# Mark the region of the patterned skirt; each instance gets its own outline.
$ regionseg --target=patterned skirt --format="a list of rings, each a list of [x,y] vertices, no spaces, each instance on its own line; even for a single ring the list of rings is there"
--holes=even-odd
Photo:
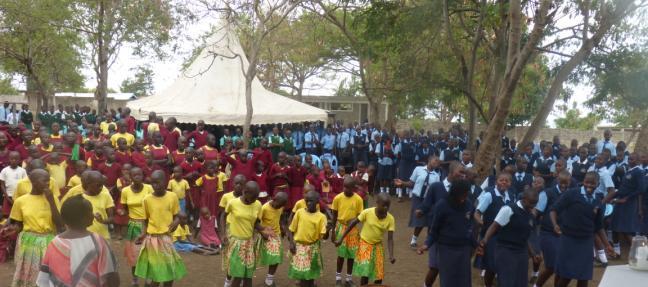
[[[185,266],[182,259],[178,254],[174,248],[171,236],[167,235],[148,235],[144,240],[142,250],[140,251],[135,270],[135,275],[141,278],[148,279],[154,282],[165,282],[178,280],[184,277],[187,273]]]
[[[360,240],[358,251],[357,251],[353,267],[353,275],[360,277],[368,277],[370,281],[381,280],[384,278],[384,249],[382,242],[375,244],[370,244],[363,240]]]
[[[354,259],[356,256],[360,242],[359,230],[357,226],[352,229],[344,239],[339,247],[337,247],[337,256],[342,258],[349,259]],[[335,229],[336,239],[338,239],[342,236],[348,225],[345,225],[337,221]]]
[[[126,258],[127,262],[130,267],[135,267],[137,263],[138,256],[141,250],[142,245],[135,244],[135,242],[140,235],[141,237],[143,225],[143,221],[135,220],[131,219],[128,223],[127,229],[126,238],[124,249],[124,254]]]
[[[273,236],[266,240],[261,237],[260,236],[258,241],[259,249],[259,261],[260,265],[265,266],[275,265],[283,263],[283,243],[280,236]]]
[[[306,244],[296,243],[296,252],[292,257],[288,273],[288,277],[295,280],[313,280],[320,277],[323,266],[320,247],[320,240],[312,244]]]
[[[39,272],[42,259],[49,243],[53,240],[54,236],[53,234],[42,234],[25,231],[19,235],[15,253],[15,260],[16,267],[11,287],[29,287],[36,286],[36,280]]]
[[[252,278],[256,267],[255,237],[247,239],[239,239],[231,237],[229,239],[229,244],[227,248],[226,257],[224,257],[223,266],[225,272],[230,276],[236,278]]]

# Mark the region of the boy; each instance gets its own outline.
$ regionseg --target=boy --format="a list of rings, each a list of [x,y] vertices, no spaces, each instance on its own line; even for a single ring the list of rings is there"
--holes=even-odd
[[[388,235],[388,250],[390,263],[395,264],[395,260],[393,250],[393,234],[395,230],[395,221],[393,216],[388,212],[390,207],[390,198],[386,193],[377,194],[376,203],[376,207],[367,209],[361,212],[359,216],[351,221],[342,236],[335,242],[336,246],[340,245],[344,239],[358,223],[362,223],[362,229],[360,233],[360,240],[359,247],[353,267],[353,274],[361,277],[361,286],[368,285],[369,280],[374,280],[374,284],[381,284],[384,277],[383,260],[384,248],[382,244],[382,240],[386,231]]]
[[[92,225],[88,227],[89,231],[96,233],[108,240],[110,239],[110,235],[108,225],[113,222],[114,209],[114,202],[108,190],[104,186],[104,178],[101,173],[94,171],[87,171],[82,174],[82,184],[69,190],[61,200],[63,204],[70,198],[77,195],[82,194],[84,198],[92,203],[93,212],[95,219]]]
[[[327,223],[326,216],[317,210],[317,205],[320,200],[319,194],[313,191],[309,191],[305,196],[306,208],[297,210],[287,232],[292,257],[288,275],[290,279],[299,280],[300,287],[314,287],[314,280],[320,277],[321,273],[321,265],[320,240],[325,237],[327,230]]]
[[[345,286],[352,286],[353,282],[352,278],[353,264],[356,252],[358,250],[359,238],[358,228],[351,229],[347,232],[345,232],[349,222],[357,217],[363,211],[363,202],[361,197],[354,192],[356,186],[355,181],[352,177],[344,177],[344,183],[343,192],[335,196],[331,209],[332,211],[332,222],[335,222],[335,233],[331,235],[331,240],[335,243],[336,238],[341,238],[343,231],[347,234],[346,238],[337,249],[336,287],[342,287],[342,271],[345,259],[347,262],[347,270]]]
[[[288,200],[288,194],[284,192],[277,192],[271,201],[264,204],[259,215],[260,223],[261,227],[271,234],[268,239],[260,239],[260,264],[263,266],[268,266],[268,273],[265,280],[265,286],[276,286],[274,282],[274,275],[276,272],[279,264],[283,263],[283,246],[281,236],[286,231],[285,221],[281,220],[284,208]]]
[[[19,179],[27,178],[27,174],[25,170],[19,165],[20,161],[20,155],[17,151],[9,152],[9,166],[3,168],[0,174],[0,188],[3,195],[4,195],[3,210],[2,214],[0,214],[0,218],[2,218],[2,215],[8,216],[10,212],[13,202],[13,198]]]
[[[187,210],[186,209],[186,200],[185,198],[188,194],[191,200],[191,194],[187,193],[190,187],[188,181],[183,178],[183,169],[179,166],[175,166],[173,169],[173,178],[169,182],[167,188],[168,191],[173,192],[178,196],[179,201],[180,209],[183,214],[186,214]]]

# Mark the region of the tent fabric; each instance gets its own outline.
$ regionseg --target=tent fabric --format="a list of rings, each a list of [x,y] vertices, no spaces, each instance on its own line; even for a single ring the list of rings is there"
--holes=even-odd
[[[242,67],[247,69],[248,61],[238,40],[228,25],[224,25],[208,38],[199,54],[188,68],[165,90],[148,97],[144,97],[128,102],[127,106],[131,108],[133,116],[140,120],[147,120],[149,112],[154,111],[159,116],[166,118],[173,116],[180,122],[196,122],[203,119],[207,124],[220,125],[243,125],[246,113],[245,92],[245,79]],[[252,97],[253,111],[252,124],[292,123],[308,121],[324,121],[328,118],[326,111],[269,91],[264,88],[256,76],[252,82]]]

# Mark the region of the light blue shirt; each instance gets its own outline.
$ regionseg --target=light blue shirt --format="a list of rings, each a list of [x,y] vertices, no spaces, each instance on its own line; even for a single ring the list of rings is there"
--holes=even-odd
[[[491,196],[491,193],[485,190],[478,198],[478,202],[477,210],[478,210],[482,213],[484,213],[488,208],[492,202],[493,200]],[[509,196],[508,192],[504,192],[504,200],[505,204],[508,200],[510,202],[511,198]],[[494,189],[496,197],[502,197],[502,194],[496,188]]]
[[[505,226],[510,222],[510,218],[511,218],[513,214],[513,209],[509,206],[503,206],[499,211],[496,216],[494,220],[496,222],[501,226]],[[516,205],[521,208],[524,209],[524,208],[520,201],[516,201]]]
[[[346,149],[350,141],[350,137],[349,133],[345,132],[341,132],[343,133],[339,133],[337,139],[337,148],[340,149]]]
[[[413,182],[414,184],[412,188],[412,194],[419,197],[423,197],[426,191],[421,189],[425,186],[425,181],[426,177],[428,178],[427,187],[434,183],[440,181],[440,175],[435,171],[428,171],[426,166],[417,166],[410,177],[409,180]]]
[[[599,184],[594,192],[594,193],[603,194],[603,196],[606,196],[608,192],[608,188],[613,188],[615,187],[612,179],[611,174],[605,166],[600,167],[602,168],[596,168],[595,166],[591,166],[594,167],[589,169],[595,171],[599,174]]]
[[[303,139],[304,137],[303,132],[299,131],[297,131],[292,134],[293,140],[293,144],[296,150],[302,149],[303,147]]]
[[[5,106],[0,106],[0,121],[5,121],[6,119],[7,114],[7,110],[3,107]]]
[[[385,152],[381,149],[383,149],[383,143],[377,143],[374,150],[375,154],[379,156],[378,161],[379,164],[382,165],[393,165],[394,162],[392,158],[386,156],[380,157],[381,152]]]
[[[323,149],[327,150],[331,150],[334,148],[335,144],[335,135],[331,134],[327,134],[322,137],[322,145]]]
[[[315,148],[315,141],[317,141],[317,135],[312,133],[309,130],[304,136],[304,147],[307,148]]]
[[[539,198],[537,203],[535,209],[541,212],[544,212],[546,209],[548,201],[547,195],[546,191],[543,191],[539,193]],[[556,187],[560,194],[562,192],[557,184]]]
[[[607,149],[609,149],[611,153],[611,156],[616,156],[616,146],[612,141],[608,141],[602,140],[604,141],[598,141],[597,144],[597,148],[598,154],[601,154],[604,148]]]

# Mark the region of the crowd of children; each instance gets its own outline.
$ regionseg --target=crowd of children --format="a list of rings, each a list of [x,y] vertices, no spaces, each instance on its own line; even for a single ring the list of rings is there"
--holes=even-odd
[[[383,283],[385,266],[384,235],[388,236],[388,261],[394,263],[394,218],[389,212],[391,190],[402,200],[410,195],[412,203],[410,225],[414,230],[410,246],[430,253],[424,286],[431,286],[438,276],[442,286],[471,286],[472,253],[477,250],[474,265],[482,271],[485,286],[517,286],[528,281],[528,262],[531,257],[534,284],[541,287],[554,274],[556,286],[566,286],[571,279],[586,283],[592,276],[593,251],[602,265],[607,265],[607,256],[620,256],[620,242],[628,242],[631,235],[648,232],[647,218],[640,216],[648,206],[645,190],[648,155],[628,154],[623,143],[611,144],[609,131],[603,141],[567,148],[558,141],[526,145],[518,151],[514,140],[502,139],[503,154],[499,170],[481,182],[475,182],[476,174],[472,167],[473,152],[466,149],[467,140],[461,128],[438,134],[408,131],[397,134],[369,125],[329,128],[319,132],[316,126],[296,130],[272,128],[270,135],[245,136],[225,130],[219,141],[200,120],[193,131],[181,131],[173,117],[163,121],[154,114],[139,126],[126,108],[121,114],[95,118],[95,124],[83,115],[44,123],[37,119],[32,127],[3,125],[0,134],[0,185],[3,197],[2,216],[8,218],[0,233],[1,259],[13,255],[17,267],[12,286],[48,286],[47,281],[74,285],[92,276],[76,277],[81,267],[105,286],[120,285],[109,240],[123,240],[125,261],[131,269],[131,285],[168,286],[188,274],[179,251],[222,256],[225,286],[251,286],[258,265],[268,268],[263,284],[274,287],[278,266],[284,263],[284,250],[291,252],[287,276],[303,286],[314,286],[323,269],[321,243],[329,238],[336,246],[335,286],[355,286],[353,276],[360,277],[360,284]],[[417,239],[426,227],[428,231],[426,243],[419,247]],[[606,204],[614,204],[614,212],[605,216]],[[90,260],[79,265],[80,256],[91,256]],[[610,245],[605,229],[613,231]],[[372,208],[367,196],[375,193]],[[247,138],[250,150],[242,148]]]

